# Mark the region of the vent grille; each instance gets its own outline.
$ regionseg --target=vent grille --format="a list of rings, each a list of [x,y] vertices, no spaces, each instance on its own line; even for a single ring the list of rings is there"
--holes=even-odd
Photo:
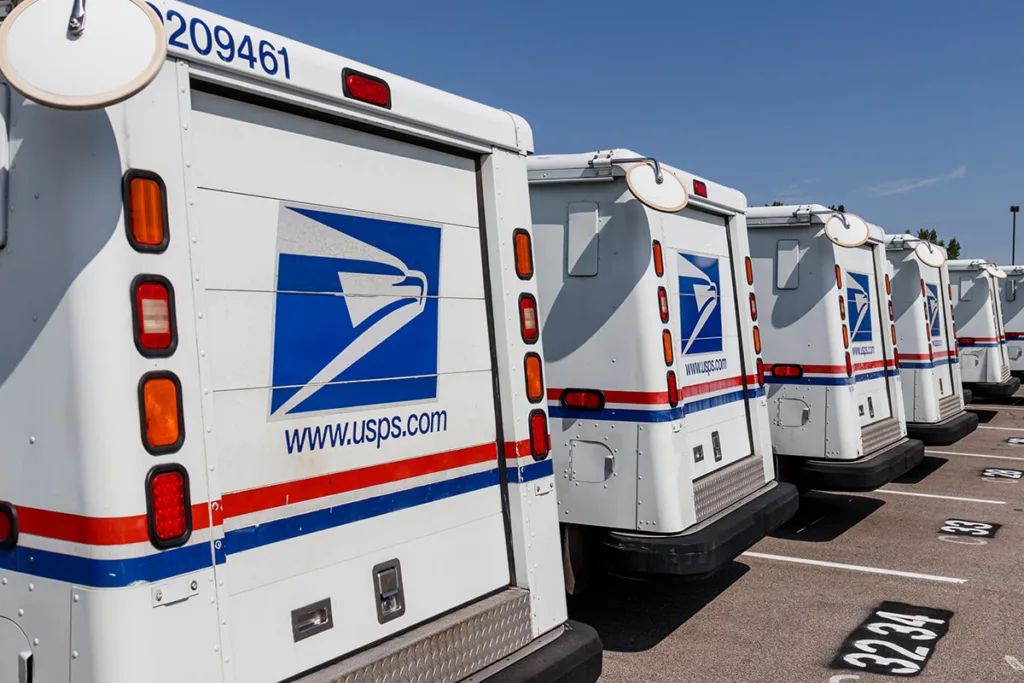
[[[1009,380],[1011,376],[1011,372],[1008,365],[1003,365],[1002,368],[1001,381],[1005,382]]]
[[[509,589],[393,639],[382,645],[299,679],[295,683],[367,683],[383,681],[390,683],[453,683],[460,681],[531,643],[531,609],[529,592],[521,589]]]
[[[960,402],[960,398],[955,394],[941,398],[939,402],[940,416],[940,422],[945,420],[957,414],[961,411]]]
[[[862,440],[865,457],[901,439],[902,435],[899,420],[895,418],[889,418],[861,428],[862,430]]]
[[[765,474],[763,460],[755,455],[751,455],[739,461],[694,481],[695,504],[697,523],[705,520],[732,505],[765,485]]]

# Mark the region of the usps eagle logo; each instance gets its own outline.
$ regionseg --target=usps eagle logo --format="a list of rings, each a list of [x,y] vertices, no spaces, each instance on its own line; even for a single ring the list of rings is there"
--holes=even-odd
[[[277,282],[275,303],[272,384],[270,413],[272,418],[303,414],[435,399],[437,395],[438,307],[441,231],[439,227],[284,205],[280,209],[277,242]]]
[[[934,284],[926,284],[927,295],[926,300],[932,339],[938,339],[941,335],[941,326],[938,285]]]
[[[853,343],[872,342],[871,301],[871,278],[866,274],[850,272],[847,293],[848,306],[850,310],[851,339]]]
[[[719,352],[723,350],[720,267],[719,259],[678,252],[677,269],[679,285],[681,340],[682,355],[688,355]]]

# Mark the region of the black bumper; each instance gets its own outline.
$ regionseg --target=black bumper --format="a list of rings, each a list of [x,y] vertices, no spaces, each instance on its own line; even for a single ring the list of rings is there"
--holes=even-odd
[[[802,488],[835,491],[871,491],[908,472],[924,460],[924,443],[914,439],[905,439],[868,456],[849,461],[829,460],[815,460],[793,456],[778,456],[780,479],[791,482]]]
[[[907,423],[907,431],[910,438],[917,439],[928,445],[951,445],[977,429],[979,422],[979,418],[977,414],[966,411],[942,422],[934,423]]]
[[[967,389],[963,389],[963,401],[965,406],[973,402],[973,392]]]
[[[1003,382],[989,382],[965,383],[964,387],[972,391],[974,396],[988,398],[1008,398],[1013,396],[1019,389],[1021,385],[1021,379],[1012,375],[1009,379]]]
[[[642,535],[611,531],[602,542],[602,553],[605,566],[610,573],[624,576],[641,577],[668,576],[701,579],[711,575],[793,516],[798,508],[799,492],[790,484],[778,483],[745,504],[697,531],[675,535]]]
[[[485,679],[485,683],[595,683],[601,675],[603,646],[597,631],[590,626],[569,620],[565,625],[563,633],[550,643]]]

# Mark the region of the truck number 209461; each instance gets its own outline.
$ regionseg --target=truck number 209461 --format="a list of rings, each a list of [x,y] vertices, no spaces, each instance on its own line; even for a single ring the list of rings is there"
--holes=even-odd
[[[156,6],[149,3],[167,26],[169,34],[169,47],[195,52],[201,56],[209,56],[214,53],[222,62],[229,63],[242,60],[253,70],[259,69],[269,76],[283,75],[286,80],[291,78],[289,55],[286,47],[277,48],[267,40],[254,41],[252,37],[246,34],[239,39],[226,27],[219,25],[211,26],[201,19],[196,17],[189,19],[176,10],[168,10],[165,18]]]

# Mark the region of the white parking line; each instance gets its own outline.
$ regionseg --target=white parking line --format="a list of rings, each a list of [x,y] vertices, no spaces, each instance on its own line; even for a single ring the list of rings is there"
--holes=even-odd
[[[1001,501],[969,498],[922,493],[901,491],[883,488],[875,490],[874,493],[891,494],[918,497],[976,503],[993,504],[1005,505],[1006,501]]]
[[[1011,431],[1024,432],[1024,428],[1015,427],[1015,428],[1000,427],[981,425],[977,428],[982,429],[994,430],[1007,431]]]
[[[926,450],[925,453],[929,454],[953,455],[979,458],[1000,459],[1009,460],[1024,461],[1024,457],[1006,456],[999,455],[983,454],[960,452],[936,450]]]
[[[843,569],[860,572],[895,576],[947,583],[962,584],[967,583],[966,579],[953,578],[919,573],[847,564],[777,555],[749,551],[743,553],[742,556],[786,562],[832,568]]]
[[[1012,405],[992,404],[971,404],[965,408],[971,410],[987,410],[991,409],[998,410],[1003,410],[1024,411],[1024,407],[1019,404]]]

